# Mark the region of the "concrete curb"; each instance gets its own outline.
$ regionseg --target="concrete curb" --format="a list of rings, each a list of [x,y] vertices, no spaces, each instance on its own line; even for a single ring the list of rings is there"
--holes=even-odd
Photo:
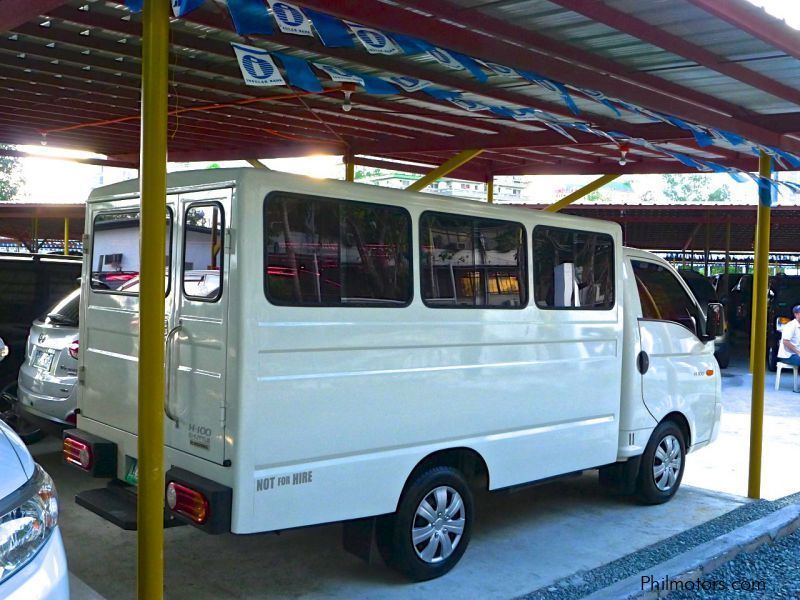
[[[765,544],[788,535],[800,529],[800,505],[792,505],[786,507],[694,548],[680,555],[587,596],[587,600],[625,600],[662,598],[676,590],[664,589],[642,589],[643,578],[650,577],[653,584],[663,584],[665,577],[668,582],[691,581],[706,575],[742,552],[750,552]]]

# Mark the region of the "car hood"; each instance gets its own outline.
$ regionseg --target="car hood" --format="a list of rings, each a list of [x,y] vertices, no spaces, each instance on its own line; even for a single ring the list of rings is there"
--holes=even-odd
[[[30,454],[24,444],[13,430],[0,420],[0,499],[4,498],[25,484],[34,475],[35,464]]]

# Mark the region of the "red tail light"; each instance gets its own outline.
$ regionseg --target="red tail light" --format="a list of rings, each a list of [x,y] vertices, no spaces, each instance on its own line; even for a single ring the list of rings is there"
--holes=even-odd
[[[86,471],[90,471],[93,463],[93,457],[91,447],[87,444],[71,437],[65,437],[63,441],[63,457],[66,462]]]
[[[72,341],[68,348],[68,352],[71,357],[77,360],[79,355],[79,340],[77,339]]]
[[[209,505],[208,501],[203,494],[173,481],[168,484],[166,495],[167,504],[172,511],[187,517],[196,523],[201,524],[205,523],[209,515]]]

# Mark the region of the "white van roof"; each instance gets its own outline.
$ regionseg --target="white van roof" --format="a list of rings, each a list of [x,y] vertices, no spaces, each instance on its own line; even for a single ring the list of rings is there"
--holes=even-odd
[[[239,185],[246,182],[248,186],[262,186],[270,190],[281,189],[303,194],[338,197],[371,202],[376,201],[376,192],[380,194],[380,200],[409,208],[415,207],[421,210],[432,210],[431,202],[444,211],[456,211],[477,216],[487,217],[485,202],[465,198],[408,192],[401,190],[328,179],[321,179],[269,170],[249,167],[237,168],[193,170],[168,173],[167,178],[167,187],[170,192],[198,190],[212,186]],[[561,226],[588,227],[595,230],[621,233],[621,227],[613,222],[555,213],[540,212],[543,218],[556,220],[552,225]],[[88,203],[135,195],[139,192],[139,178],[96,188],[89,196]],[[492,207],[499,219],[531,218],[531,211],[541,212],[535,209],[511,205],[498,204]]]

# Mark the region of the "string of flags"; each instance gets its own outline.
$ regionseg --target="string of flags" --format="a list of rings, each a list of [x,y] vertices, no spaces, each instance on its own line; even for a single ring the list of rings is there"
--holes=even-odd
[[[239,0],[226,0],[236,31],[241,35],[271,35],[276,29],[286,34],[316,37],[327,47],[360,47],[370,54],[393,55],[426,55],[448,69],[467,72],[479,82],[490,84],[490,78],[498,77],[523,79],[550,92],[560,100],[576,118],[582,115],[575,98],[591,101],[602,105],[619,117],[625,112],[642,116],[650,121],[668,124],[690,132],[700,148],[728,144],[755,155],[765,152],[784,169],[800,169],[800,157],[776,147],[753,143],[735,133],[698,125],[670,115],[647,109],[616,98],[609,98],[601,92],[559,82],[529,70],[516,69],[440,47],[415,37],[379,30],[280,0]],[[495,115],[522,121],[535,121],[575,142],[571,130],[597,135],[617,144],[633,145],[674,158],[690,168],[709,173],[728,173],[737,183],[753,179],[760,187],[769,189],[772,205],[781,187],[800,194],[800,185],[761,177],[735,168],[696,158],[648,141],[617,132],[601,130],[580,119],[571,120],[540,109],[495,104],[473,98],[461,92],[435,87],[430,82],[407,76],[374,76],[315,61],[310,62],[294,56],[237,43],[231,43],[245,83],[252,86],[293,86],[309,92],[319,92],[323,89],[318,72],[334,81],[353,83],[362,87],[366,93],[380,95],[421,92],[437,100],[449,102],[467,111],[487,111]],[[174,17],[181,17],[203,5],[206,0],[171,0]],[[130,11],[141,11],[142,0],[124,0]]]

